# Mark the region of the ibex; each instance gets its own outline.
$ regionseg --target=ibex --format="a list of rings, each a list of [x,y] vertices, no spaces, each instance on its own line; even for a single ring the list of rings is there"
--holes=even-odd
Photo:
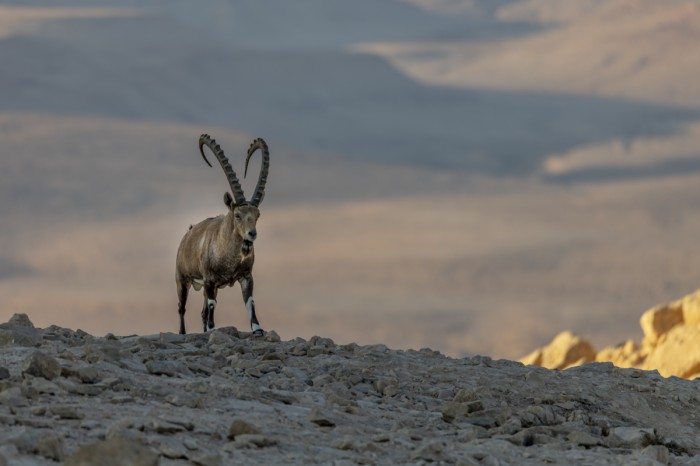
[[[204,332],[211,330],[215,327],[214,314],[218,289],[240,283],[244,302],[249,314],[251,327],[254,335],[260,336],[264,334],[256,316],[253,295],[253,283],[252,271],[254,260],[254,252],[253,243],[257,237],[256,224],[260,214],[259,206],[263,198],[269,167],[269,150],[264,140],[260,138],[253,141],[248,150],[245,166],[244,178],[247,173],[248,163],[252,155],[259,149],[262,154],[262,164],[257,184],[251,200],[247,201],[239,181],[223,151],[209,135],[204,134],[199,137],[199,150],[206,163],[211,166],[204,153],[203,146],[207,146],[217,158],[227,177],[233,196],[226,191],[223,201],[229,210],[225,215],[207,219],[190,227],[179,245],[176,262],[176,281],[178,297],[178,310],[180,318],[180,334],[186,334],[184,318],[189,287],[193,286],[196,291],[204,287],[204,305],[201,313]]]

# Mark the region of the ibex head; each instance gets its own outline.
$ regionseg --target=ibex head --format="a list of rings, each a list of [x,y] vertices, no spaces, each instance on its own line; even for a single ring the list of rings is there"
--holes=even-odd
[[[251,204],[236,205],[230,193],[226,192],[224,196],[224,201],[234,217],[234,228],[237,235],[247,241],[253,242],[257,238],[256,223],[260,215],[259,208]]]
[[[245,167],[244,177],[246,176],[250,157],[260,148],[263,157],[261,169],[256,187],[251,200],[247,201],[235,173],[219,145],[208,134],[202,134],[199,140],[199,146],[200,152],[206,163],[211,166],[204,153],[203,146],[209,147],[217,158],[226,175],[233,194],[227,192],[224,196],[224,201],[234,217],[234,230],[244,241],[252,242],[257,238],[256,223],[260,215],[259,206],[264,196],[264,191],[269,169],[269,151],[267,145],[263,139],[259,138],[253,141],[248,150]]]

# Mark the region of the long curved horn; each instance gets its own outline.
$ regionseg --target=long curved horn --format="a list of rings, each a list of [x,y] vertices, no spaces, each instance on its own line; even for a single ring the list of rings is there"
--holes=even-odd
[[[250,202],[255,206],[259,206],[264,197],[265,191],[265,187],[269,170],[269,150],[265,141],[261,138],[257,138],[251,144],[248,150],[245,166],[244,178],[247,174],[248,164],[251,157],[259,148],[261,150],[262,158],[261,168],[257,184],[253,195]]]
[[[212,151],[217,158],[227,178],[233,194],[236,205],[241,205],[247,203],[240,182],[237,177],[222,149],[208,134],[202,134],[199,139],[199,149],[202,156],[206,163],[211,167],[211,165],[204,154],[203,147],[205,145]]]

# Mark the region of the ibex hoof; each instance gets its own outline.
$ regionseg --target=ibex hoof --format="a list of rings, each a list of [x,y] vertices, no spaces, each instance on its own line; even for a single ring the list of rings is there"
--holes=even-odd
[[[255,337],[260,337],[264,336],[264,332],[265,333],[262,329],[256,329],[256,330],[252,332],[252,336]]]

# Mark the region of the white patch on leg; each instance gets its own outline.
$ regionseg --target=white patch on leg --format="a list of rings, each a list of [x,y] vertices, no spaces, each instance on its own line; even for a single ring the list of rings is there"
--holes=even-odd
[[[207,306],[211,313],[216,307],[216,300],[212,299],[207,299]],[[214,329],[216,327],[212,326],[209,326],[209,324],[207,321],[207,331],[210,331]]]
[[[247,301],[246,303],[246,307],[248,311],[250,319],[252,320],[254,305],[254,300],[252,296],[250,296]],[[253,332],[254,332],[258,330],[262,330],[262,328],[256,323],[252,323],[251,326]]]
[[[246,303],[246,307],[248,311],[249,315],[249,316],[252,320],[254,305],[254,300],[252,296],[250,296],[247,301]]]

